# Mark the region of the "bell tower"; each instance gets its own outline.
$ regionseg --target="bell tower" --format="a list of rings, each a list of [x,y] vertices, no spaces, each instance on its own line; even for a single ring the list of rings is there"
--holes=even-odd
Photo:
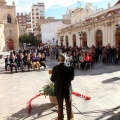
[[[0,5],[5,5],[6,3],[6,1],[4,0],[0,0]]]

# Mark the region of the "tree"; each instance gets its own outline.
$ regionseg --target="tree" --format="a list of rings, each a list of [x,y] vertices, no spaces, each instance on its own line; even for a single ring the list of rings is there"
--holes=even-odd
[[[39,46],[39,42],[36,38],[33,33],[25,34],[25,32],[23,36],[22,34],[19,38],[19,42],[23,44],[24,43],[28,44],[29,43],[34,46]]]

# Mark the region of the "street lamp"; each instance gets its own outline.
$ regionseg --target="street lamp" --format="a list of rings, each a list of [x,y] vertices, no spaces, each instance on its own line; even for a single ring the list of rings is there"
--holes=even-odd
[[[56,38],[53,38],[53,46],[54,44],[54,39]]]
[[[56,40],[56,45],[58,45],[58,40]]]
[[[81,43],[83,32],[81,31],[82,32],[78,32],[80,41],[80,46],[81,48]]]
[[[116,27],[116,36],[118,36],[118,45],[120,45],[120,26],[117,22]]]
[[[62,36],[62,38],[61,42],[62,40],[61,44],[62,42],[61,46],[63,46],[63,43],[64,39],[63,41],[64,36]]]

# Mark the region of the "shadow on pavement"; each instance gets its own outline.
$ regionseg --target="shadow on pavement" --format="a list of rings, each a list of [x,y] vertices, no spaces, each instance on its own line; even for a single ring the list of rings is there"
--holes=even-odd
[[[32,110],[30,114],[28,114],[28,107],[24,108],[17,112],[13,114],[7,118],[5,119],[8,120],[23,120],[29,118],[32,120],[34,120],[40,118],[41,118],[50,114],[54,113],[55,112],[50,110],[50,112],[45,113],[47,114],[42,115],[42,113],[56,106],[57,105],[54,105],[50,103],[45,103],[47,104],[38,105],[34,105],[32,106]]]
[[[120,80],[120,77],[115,77],[102,81],[102,83],[105,83],[103,84],[114,82]]]
[[[34,70],[33,69],[28,71],[28,69],[26,69],[22,72],[21,70],[17,70],[17,73],[21,73],[31,72],[35,71],[36,72],[48,71],[50,69],[45,69],[43,68],[39,70],[38,69]],[[0,74],[11,74],[11,71],[9,70],[6,71],[5,68],[0,68]],[[13,73],[16,73],[16,72],[13,68]]]
[[[95,113],[98,114],[100,113],[101,115],[97,118],[94,120],[101,120],[108,116],[113,116],[111,118],[113,119],[107,119],[110,120],[120,120],[120,115],[116,115],[116,117],[114,112],[118,110],[119,108],[120,110],[120,106],[117,106],[117,107],[110,109],[100,110],[90,111],[81,113],[85,116],[93,116],[91,115]],[[119,112],[119,114],[120,114],[120,113]],[[116,118],[118,119],[115,119]]]
[[[120,112],[107,119],[108,120],[120,120]]]
[[[83,76],[87,75],[94,76],[95,75],[99,75],[107,73],[111,73],[115,72],[120,71],[120,65],[114,66],[116,65],[112,65],[100,63],[96,63],[96,65],[95,63],[92,69],[85,69],[83,70],[79,69],[75,69],[75,76],[85,75]]]

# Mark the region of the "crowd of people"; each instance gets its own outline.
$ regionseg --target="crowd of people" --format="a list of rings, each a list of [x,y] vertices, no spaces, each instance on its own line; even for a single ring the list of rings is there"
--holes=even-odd
[[[8,54],[6,59],[5,57],[5,70],[8,70],[8,65],[11,71],[11,73],[13,72],[13,68],[15,68],[16,73],[18,70],[21,70],[23,73],[25,69],[28,69],[28,71],[31,69],[36,70],[34,69],[39,69],[39,71],[42,66],[43,66],[45,70],[46,68],[46,55],[44,51],[45,50],[40,51],[32,50],[23,50],[25,51],[21,51],[15,52],[17,51],[11,51],[9,56]]]
[[[36,68],[40,69],[41,66],[45,66],[43,67],[46,68],[46,63],[45,65],[46,57],[47,56],[48,56],[52,59],[58,59],[59,54],[61,54],[65,57],[65,61],[66,65],[71,66],[73,66],[76,70],[76,68],[83,69],[91,69],[93,64],[96,62],[101,61],[104,63],[111,63],[118,64],[120,59],[120,48],[119,46],[115,47],[111,47],[109,43],[108,45],[104,46],[96,47],[93,45],[90,47],[86,46],[82,47],[69,47],[61,46],[44,47],[41,49],[39,48],[26,50],[20,51],[19,52],[13,51],[9,54],[11,55],[6,57],[8,58],[5,59],[5,70],[7,70],[7,66],[10,66],[11,72],[13,71],[13,67],[15,67],[16,73],[18,69],[22,69],[20,70],[24,71],[24,68],[28,67],[28,71],[31,69],[35,70]]]
[[[115,47],[111,47],[109,43],[108,45],[104,46],[96,47],[93,45],[90,47],[86,46],[82,47],[84,48],[78,47],[77,46],[73,48],[74,47],[63,47],[65,46],[60,47],[50,48],[50,57],[51,59],[58,58],[59,53],[62,53],[65,57],[65,63],[68,65],[70,65],[74,67],[75,68],[82,68],[80,69],[91,68],[93,64],[93,63],[97,62],[101,60],[104,63],[111,63],[118,64],[120,59],[120,48],[119,46]]]

